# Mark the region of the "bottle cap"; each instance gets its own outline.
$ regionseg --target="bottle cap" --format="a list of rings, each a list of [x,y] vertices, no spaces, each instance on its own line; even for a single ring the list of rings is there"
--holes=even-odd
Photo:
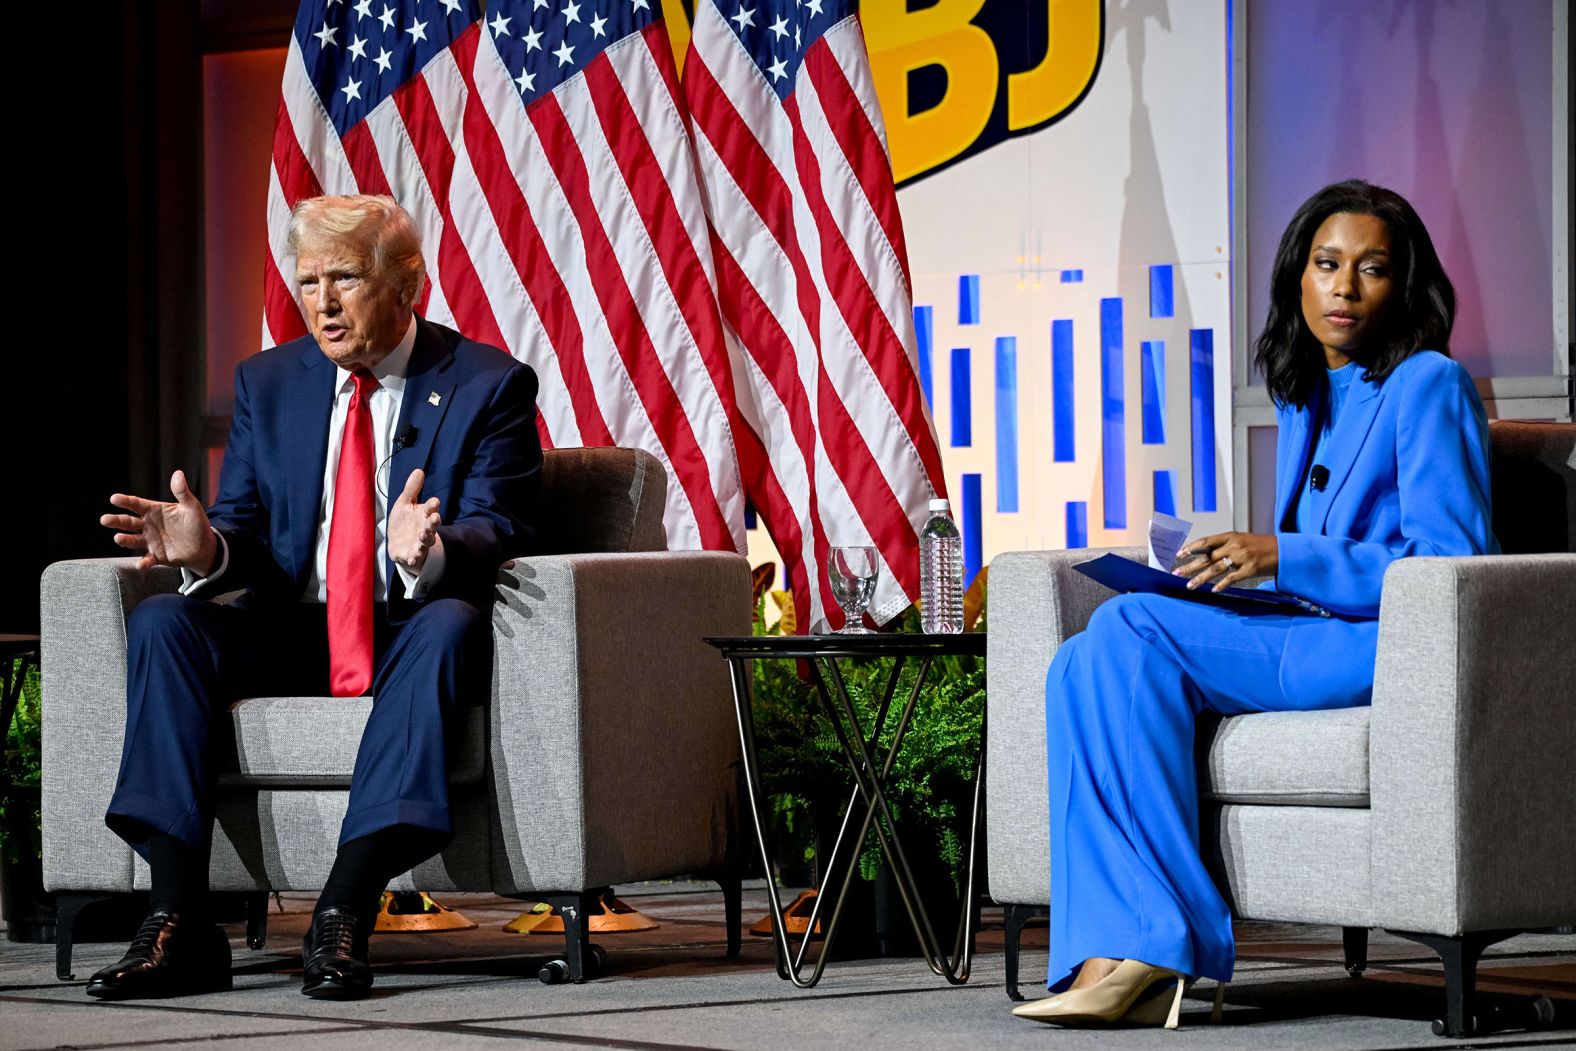
[[[931,512],[950,512],[950,504],[948,499],[938,499],[929,500],[928,509]]]

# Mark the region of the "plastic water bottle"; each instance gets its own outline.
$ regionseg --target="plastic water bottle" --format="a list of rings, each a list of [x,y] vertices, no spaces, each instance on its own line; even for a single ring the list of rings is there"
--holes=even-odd
[[[949,502],[943,498],[929,501],[930,517],[920,534],[920,555],[922,630],[934,634],[960,634],[964,628],[962,542],[961,533],[951,516]]]

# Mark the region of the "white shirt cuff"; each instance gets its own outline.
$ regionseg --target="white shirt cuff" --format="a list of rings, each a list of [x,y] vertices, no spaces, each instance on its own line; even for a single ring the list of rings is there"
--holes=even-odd
[[[210,527],[218,541],[220,556],[218,564],[214,571],[205,577],[185,567],[181,567],[182,583],[178,593],[188,595],[204,584],[223,575],[228,565],[228,549],[227,542],[222,534]]]
[[[419,574],[413,572],[404,564],[396,562],[395,568],[404,586],[406,597],[411,600],[421,600],[441,579],[445,566],[445,555],[441,534],[435,540],[427,555]]]

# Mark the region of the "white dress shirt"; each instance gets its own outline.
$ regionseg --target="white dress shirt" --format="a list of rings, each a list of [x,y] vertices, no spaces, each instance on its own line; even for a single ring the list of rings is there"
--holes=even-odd
[[[373,494],[375,530],[374,556],[375,560],[374,601],[386,602],[389,589],[386,555],[388,504],[402,492],[406,479],[390,478],[393,445],[405,388],[405,375],[416,336],[416,324],[413,316],[408,330],[392,352],[369,370],[379,384],[367,399],[373,433],[373,451],[376,467]],[[326,603],[329,535],[344,426],[355,390],[352,372],[338,367],[335,399],[329,420],[323,486],[312,570],[302,597],[303,601]],[[445,560],[441,537],[431,546],[419,575],[398,562],[395,567],[406,595],[413,600],[423,597],[442,575]],[[182,593],[189,592],[208,579],[184,569]],[[228,547],[220,534],[220,562],[211,578],[221,577],[228,565]]]

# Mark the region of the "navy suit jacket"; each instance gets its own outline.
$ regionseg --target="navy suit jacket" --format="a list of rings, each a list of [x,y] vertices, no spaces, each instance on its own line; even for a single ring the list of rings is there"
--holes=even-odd
[[[1485,413],[1466,369],[1438,352],[1421,351],[1402,361],[1383,383],[1355,382],[1323,453],[1330,477],[1323,491],[1312,491],[1307,484],[1315,421],[1311,406],[1324,402],[1322,389],[1308,408],[1282,407],[1279,412],[1276,515],[1279,556],[1276,589],[1301,596],[1347,618],[1377,618],[1384,572],[1397,558],[1416,555],[1457,556],[1497,553],[1499,547],[1491,531],[1490,454]],[[1314,529],[1306,533],[1284,530],[1296,496],[1312,503]]]
[[[469,341],[451,329],[418,318],[389,471],[390,502],[400,492],[413,469],[426,469],[421,498],[440,497],[445,566],[443,576],[421,601],[452,595],[486,608],[502,561],[530,547],[543,458],[536,426],[537,379],[533,371],[497,348]],[[218,496],[208,515],[229,546],[229,562],[224,573],[204,583],[199,593],[250,590],[249,601],[298,602],[311,576],[322,505],[324,472],[337,369],[309,335],[246,359],[235,370],[235,403]],[[399,624],[416,609],[389,561],[389,620]]]

